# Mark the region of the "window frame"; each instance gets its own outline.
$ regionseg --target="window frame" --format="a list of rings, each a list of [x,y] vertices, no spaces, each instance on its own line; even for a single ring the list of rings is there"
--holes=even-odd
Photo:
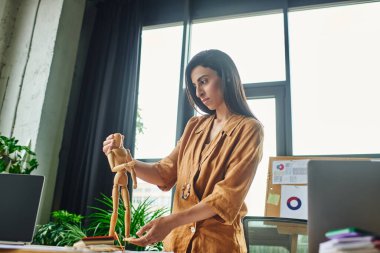
[[[182,134],[187,122],[194,114],[194,110],[187,101],[184,76],[186,64],[189,60],[189,54],[191,38],[191,25],[198,20],[211,18],[214,20],[222,19],[227,16],[232,15],[254,15],[255,13],[274,12],[282,11],[284,19],[284,36],[286,79],[283,81],[260,83],[249,83],[243,85],[248,99],[265,98],[275,98],[276,104],[276,130],[277,134],[276,139],[278,156],[293,156],[292,143],[292,126],[290,80],[289,42],[288,21],[288,15],[289,11],[304,9],[311,9],[332,6],[347,5],[374,2],[379,1],[357,1],[343,0],[339,1],[327,0],[274,0],[260,1],[240,0],[236,2],[225,0],[220,1],[217,9],[213,1],[196,0],[192,0],[190,5],[190,0],[167,0],[158,2],[151,0],[146,0],[143,9],[144,17],[143,26],[159,25],[161,26],[181,22],[183,26],[180,78],[178,86],[178,106],[176,136],[177,142]],[[380,153],[376,154],[348,154],[322,155],[329,157],[345,157],[380,158]],[[160,159],[141,159],[145,162],[156,162]],[[173,197],[174,191],[171,192]],[[310,154],[307,156],[314,156]],[[314,155],[317,157],[321,155]]]

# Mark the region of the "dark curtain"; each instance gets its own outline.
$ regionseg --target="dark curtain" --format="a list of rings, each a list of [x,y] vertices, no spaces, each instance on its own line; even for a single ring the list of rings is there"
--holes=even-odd
[[[69,101],[77,106],[70,105],[65,127],[64,138],[60,156],[53,210],[62,209],[79,214],[88,215],[91,210],[88,206],[100,206],[95,199],[100,197],[101,193],[111,196],[114,175],[110,170],[106,156],[102,152],[102,142],[110,133],[119,132],[126,135],[125,146],[133,150],[135,127],[137,91],[139,49],[141,29],[141,13],[139,0],[109,0],[95,3],[95,19],[92,34],[89,42],[82,80],[75,99]]]

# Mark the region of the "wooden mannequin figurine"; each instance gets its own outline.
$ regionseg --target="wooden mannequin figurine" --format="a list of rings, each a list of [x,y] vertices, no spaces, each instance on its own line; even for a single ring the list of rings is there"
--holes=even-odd
[[[128,238],[130,235],[130,224],[131,220],[130,207],[130,199],[128,189],[128,176],[127,172],[131,172],[133,183],[133,188],[136,189],[137,185],[136,175],[134,168],[135,162],[132,158],[129,149],[125,149],[123,145],[124,136],[116,132],[113,136],[115,143],[113,145],[117,147],[108,152],[107,155],[108,161],[111,168],[112,172],[116,172],[114,179],[112,194],[113,208],[112,214],[110,222],[109,236],[115,236],[115,228],[117,220],[118,213],[119,197],[119,190],[120,190],[124,206],[125,206],[125,238]]]

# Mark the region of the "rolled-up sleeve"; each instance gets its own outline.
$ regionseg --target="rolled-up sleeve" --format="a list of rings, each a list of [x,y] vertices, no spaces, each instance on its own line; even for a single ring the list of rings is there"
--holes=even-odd
[[[154,164],[155,169],[157,170],[160,176],[164,183],[164,185],[158,185],[159,188],[164,191],[168,191],[176,184],[177,178],[177,168],[178,152],[181,141],[182,140],[178,141],[176,146],[174,149],[168,156]]]
[[[192,128],[197,121],[197,117],[192,117],[188,121],[183,134],[178,142],[176,146],[170,154],[166,157],[158,162],[154,164],[155,169],[157,170],[164,183],[164,185],[157,186],[164,191],[168,191],[176,184],[177,180],[178,169],[179,155],[181,144],[184,140],[185,144],[189,134],[192,130]]]
[[[239,133],[238,140],[233,148],[226,170],[224,178],[216,184],[211,194],[207,196],[201,201],[210,207],[217,215],[217,220],[226,224],[232,224],[237,216],[243,204],[252,182],[258,165],[262,157],[263,139],[264,135],[262,126],[259,124],[249,125]]]

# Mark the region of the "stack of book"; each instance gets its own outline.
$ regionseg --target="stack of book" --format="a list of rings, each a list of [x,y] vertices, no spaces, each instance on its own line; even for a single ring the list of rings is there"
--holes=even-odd
[[[101,244],[106,245],[114,245],[114,241],[117,240],[112,236],[95,236],[91,237],[85,237],[81,239],[81,240],[77,242],[78,245],[81,244],[84,246],[93,245],[97,245]]]
[[[116,238],[112,236],[95,236],[91,237],[85,237],[80,240],[73,245],[74,248],[81,249],[85,248],[89,249],[93,251],[105,252],[118,251],[119,251],[124,248],[120,246],[116,246],[115,243]]]
[[[319,253],[333,253],[338,252],[345,253],[354,253],[358,252],[367,253],[380,253],[380,238],[370,232],[355,228],[350,227],[350,228],[339,229],[330,231],[325,234],[329,240],[320,244]]]

